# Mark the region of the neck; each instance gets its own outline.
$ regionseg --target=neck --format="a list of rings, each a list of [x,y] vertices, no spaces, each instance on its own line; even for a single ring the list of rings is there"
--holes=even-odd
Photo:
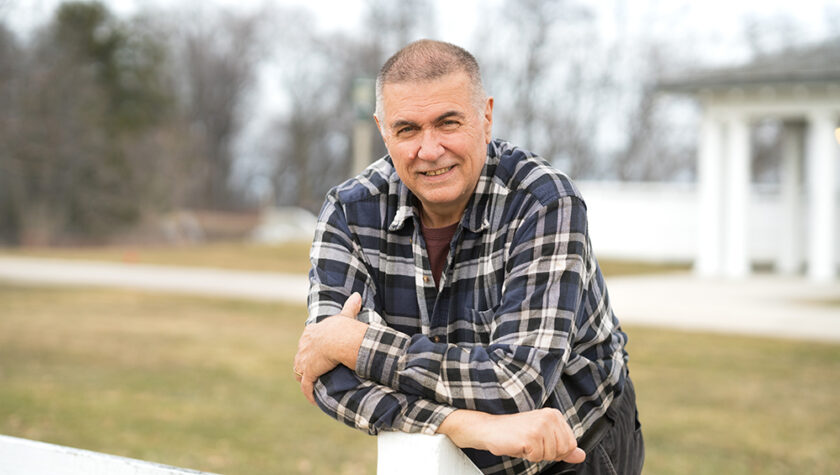
[[[459,222],[464,212],[465,206],[459,206],[449,210],[431,210],[426,206],[421,206],[421,218],[424,225],[430,228],[442,228]]]

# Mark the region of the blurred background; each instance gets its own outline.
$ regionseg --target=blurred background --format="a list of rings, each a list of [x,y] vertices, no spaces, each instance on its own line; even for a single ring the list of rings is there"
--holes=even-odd
[[[241,281],[255,271],[304,281],[315,218],[327,190],[386,153],[372,120],[373,78],[386,58],[408,42],[427,37],[453,42],[477,55],[488,92],[495,97],[494,134],[538,153],[576,180],[587,200],[594,247],[609,280],[618,315],[629,324],[631,363],[649,443],[647,473],[835,473],[840,471],[840,316],[838,210],[840,136],[835,109],[817,162],[804,150],[790,152],[790,130],[806,130],[811,106],[838,103],[840,79],[840,1],[536,0],[346,0],[342,1],[126,0],[63,2],[56,0],[0,0],[0,433],[224,473],[374,473],[376,441],[339,425],[307,405],[291,378],[291,361],[305,316],[304,297],[255,299],[221,293],[216,298],[143,290],[136,283],[109,290],[84,278],[86,270],[60,263],[71,275],[60,286],[47,275],[24,277],[24,266],[69,259],[137,266],[149,264],[230,271],[222,278]],[[740,129],[749,154],[738,191],[725,178],[704,186],[704,134],[715,100],[746,98],[802,104],[802,115],[762,114]],[[707,275],[737,277],[781,271],[795,280],[692,281],[692,266]],[[712,226],[713,255],[703,257],[706,225]],[[813,179],[814,163],[826,165],[828,182]],[[750,206],[741,214],[727,210],[731,199]],[[826,191],[811,193],[815,181]],[[788,156],[795,164],[791,182]],[[819,201],[817,212],[804,207]]]
[[[371,80],[386,57],[411,40],[430,36],[454,42],[477,54],[489,92],[496,97],[495,134],[543,155],[576,180],[691,183],[696,179],[699,109],[692,97],[662,93],[656,87],[663,79],[699,69],[741,64],[766,55],[840,36],[840,2],[831,0],[779,1],[517,1],[409,2],[363,1],[111,1],[102,3],[0,0],[0,241],[6,245],[64,245],[138,241],[211,239],[245,232],[266,207],[299,207],[316,213],[328,188],[352,174],[354,142],[369,141],[369,162],[385,153],[375,127],[366,127],[367,138],[353,127],[360,119],[369,124]],[[754,128],[753,181],[760,183],[779,182],[780,121],[767,120]]]

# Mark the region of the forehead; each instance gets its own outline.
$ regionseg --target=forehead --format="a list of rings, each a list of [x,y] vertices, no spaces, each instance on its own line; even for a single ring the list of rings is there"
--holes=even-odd
[[[425,112],[432,113],[445,109],[466,113],[472,105],[473,92],[471,82],[465,73],[457,72],[427,81],[415,81],[392,83],[386,83],[382,90],[384,112],[389,121],[404,119],[406,115],[417,115]]]

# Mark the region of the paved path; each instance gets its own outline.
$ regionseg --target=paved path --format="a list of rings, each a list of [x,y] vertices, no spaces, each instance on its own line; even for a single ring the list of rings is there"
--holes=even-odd
[[[10,257],[0,257],[0,280],[34,284],[43,284],[85,286],[97,286],[228,297],[235,297],[269,301],[281,301],[305,304],[308,289],[308,280],[306,275],[227,270],[192,267],[173,267],[139,264],[132,264],[77,260]]]
[[[738,280],[704,279],[688,274],[659,275],[607,278],[608,286],[614,309],[623,323],[676,328],[732,332],[780,337],[804,338],[840,342],[840,282],[816,284],[802,278],[769,276],[759,276]],[[0,279],[24,283],[112,287],[289,302],[304,304],[308,283],[306,276],[274,273],[238,271],[198,268],[186,268],[71,260],[0,257]]]
[[[780,337],[812,339],[840,342],[840,282],[819,284],[800,277],[786,277],[770,275],[761,275],[743,279],[705,279],[689,274],[607,278],[607,282],[613,307],[620,320],[625,323],[688,329],[719,331]]]

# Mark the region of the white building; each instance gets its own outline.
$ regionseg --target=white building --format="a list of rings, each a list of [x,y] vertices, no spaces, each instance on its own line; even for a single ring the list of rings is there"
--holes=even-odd
[[[804,268],[808,276],[815,280],[832,280],[838,277],[838,175],[840,171],[840,146],[835,135],[840,117],[840,39],[810,47],[791,50],[763,57],[743,66],[703,71],[667,80],[660,84],[660,90],[667,93],[690,94],[700,102],[703,114],[699,137],[696,270],[703,275],[738,277],[749,274],[753,258],[752,248],[757,236],[751,236],[752,200],[750,129],[757,120],[772,118],[784,121],[784,139],[780,194],[781,211],[771,231],[779,243],[776,266],[780,271],[794,273]]]

